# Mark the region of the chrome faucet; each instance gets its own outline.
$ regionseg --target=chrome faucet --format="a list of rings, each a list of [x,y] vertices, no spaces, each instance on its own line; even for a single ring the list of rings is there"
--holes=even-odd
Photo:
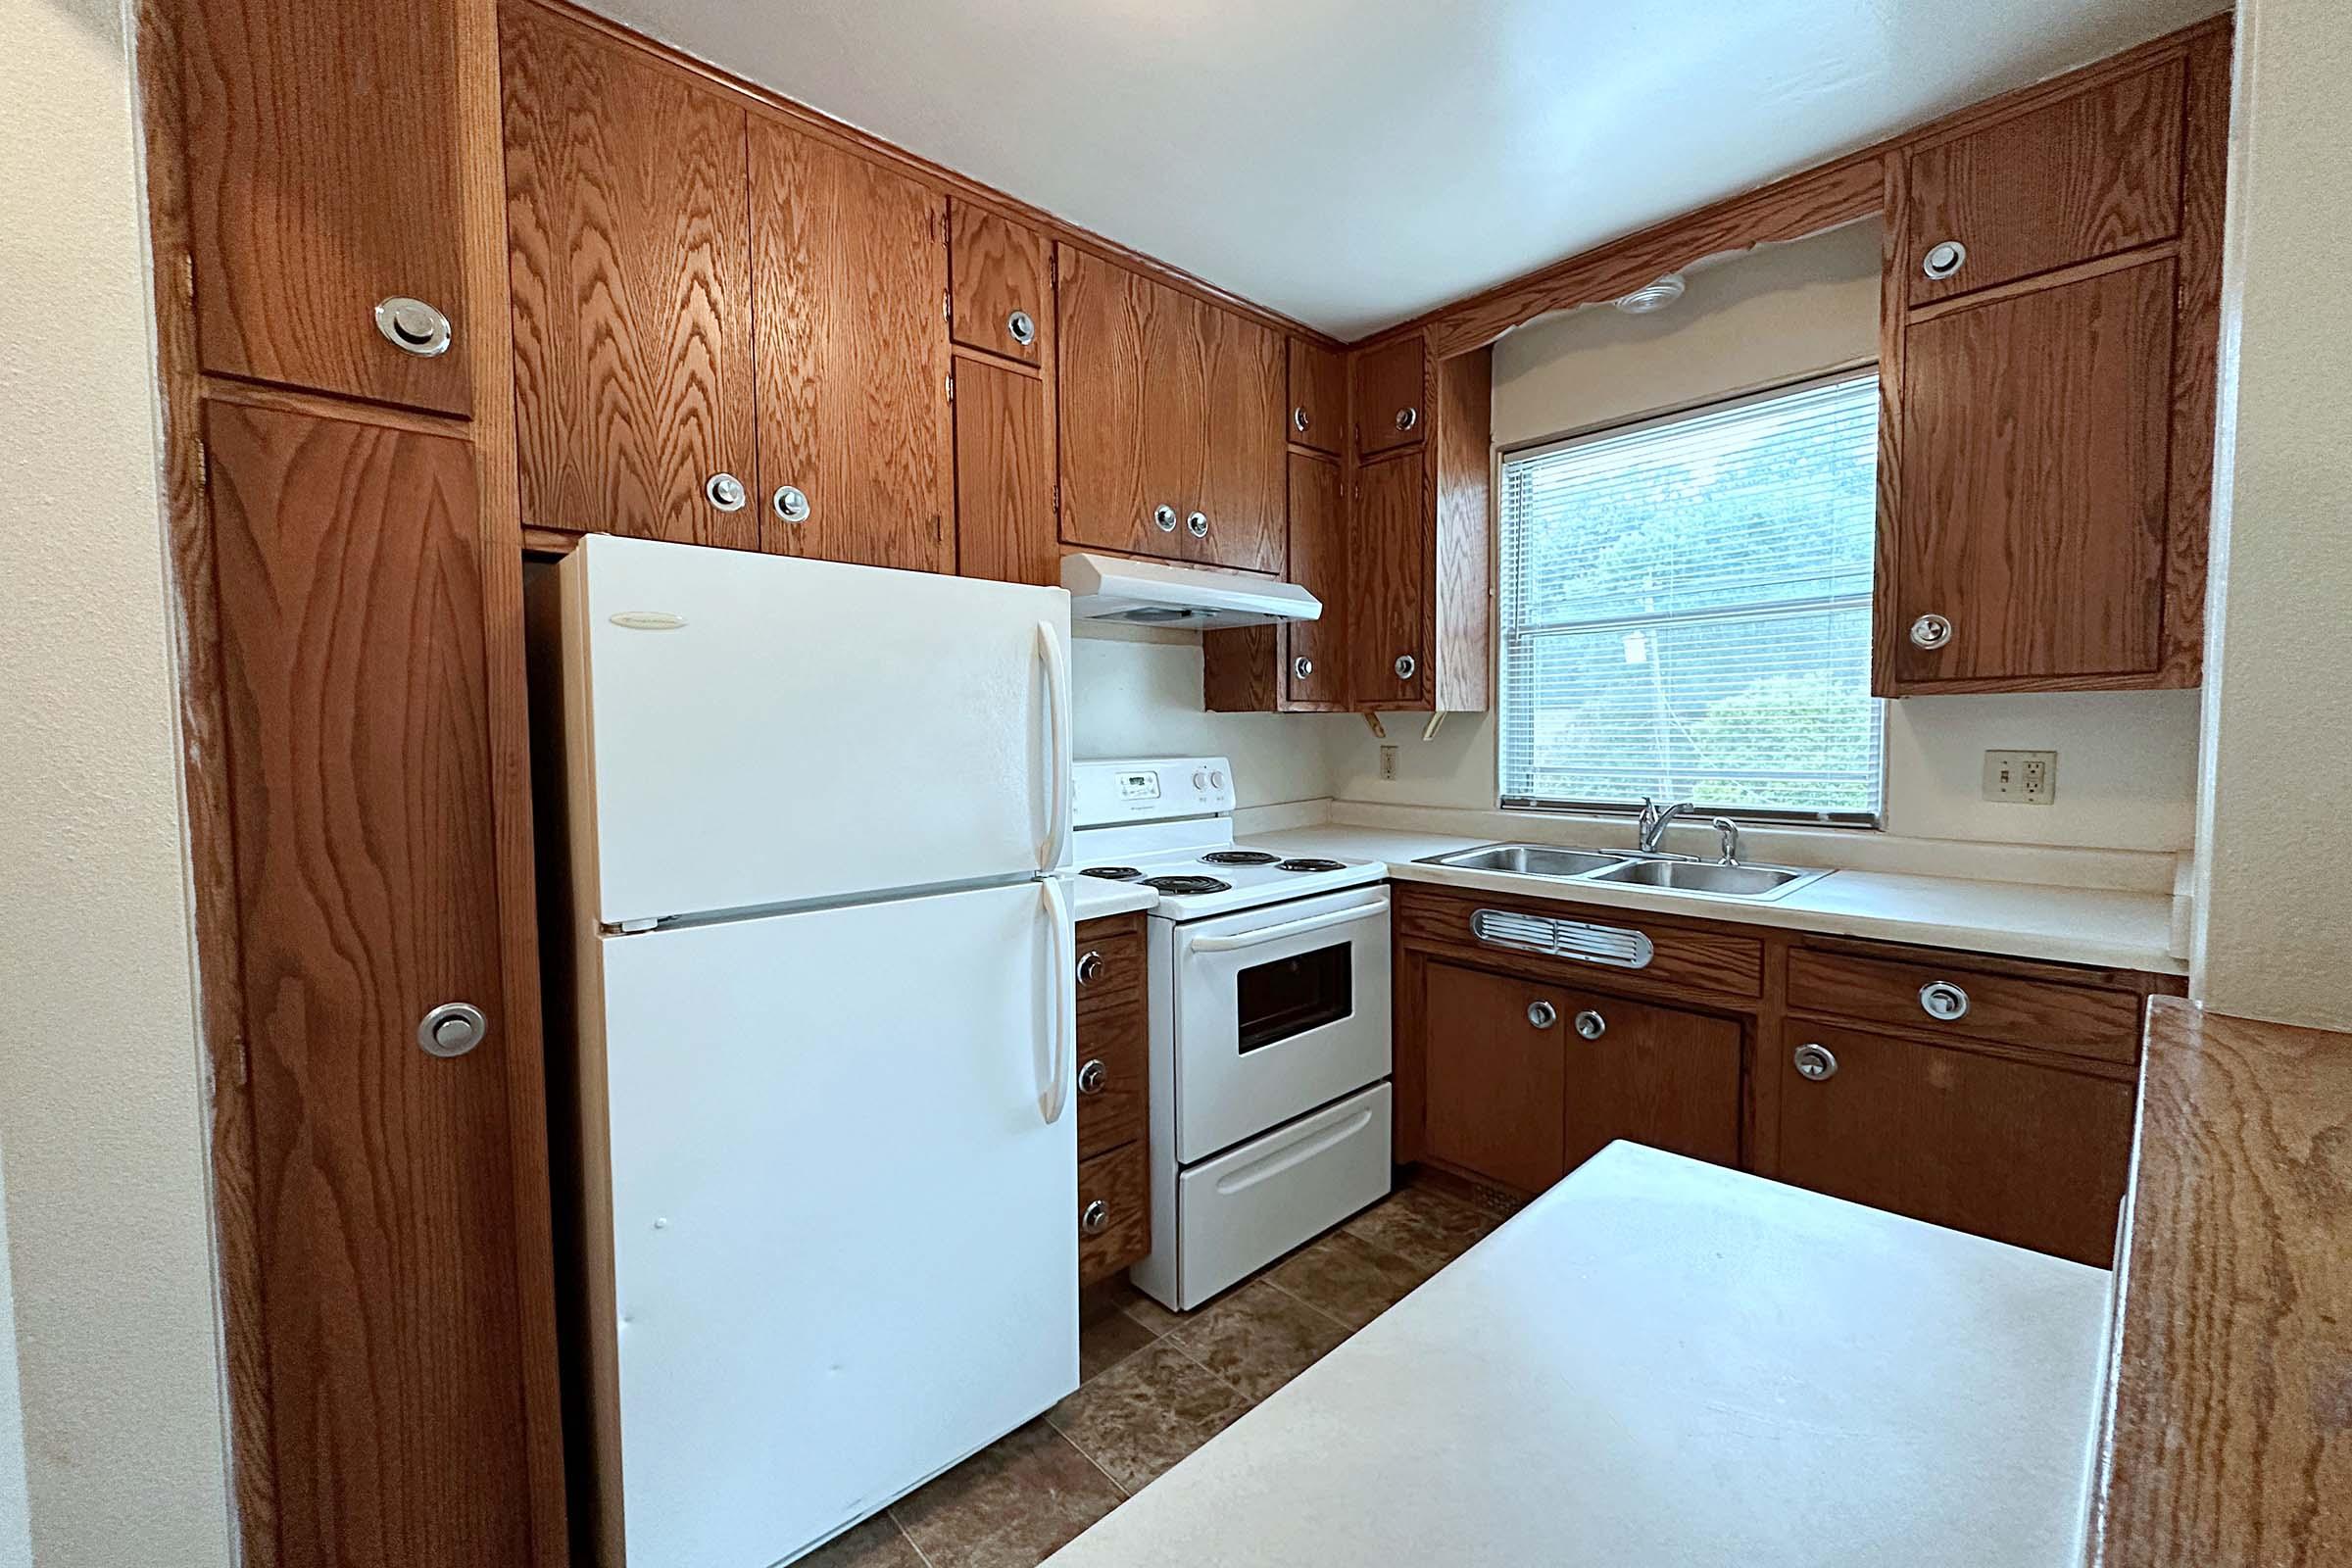
[[[1642,854],[1657,853],[1658,844],[1666,827],[1678,816],[1691,808],[1692,802],[1676,803],[1660,809],[1651,798],[1644,797],[1638,820],[1637,847]]]

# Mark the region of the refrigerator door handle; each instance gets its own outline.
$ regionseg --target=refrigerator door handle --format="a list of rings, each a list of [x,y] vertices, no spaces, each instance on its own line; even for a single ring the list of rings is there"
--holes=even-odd
[[[1048,768],[1050,779],[1047,837],[1040,849],[1041,870],[1052,873],[1068,855],[1070,837],[1071,794],[1069,671],[1061,635],[1052,622],[1038,621],[1037,653],[1046,669],[1048,736]]]
[[[1041,881],[1048,923],[1054,980],[1051,1000],[1054,1022],[1048,1086],[1041,1093],[1040,1111],[1048,1127],[1059,1122],[1069,1099],[1071,1065],[1075,1050],[1075,952],[1074,929],[1067,900],[1058,878],[1050,875]]]

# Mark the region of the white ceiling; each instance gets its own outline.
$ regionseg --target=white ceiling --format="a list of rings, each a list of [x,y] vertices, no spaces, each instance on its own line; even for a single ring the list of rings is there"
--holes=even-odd
[[[1685,0],[1653,7],[1631,0],[591,0],[596,9],[735,73],[1346,340],[1532,268],[1864,144],[1932,116],[2092,60],[2213,12],[2217,0]]]

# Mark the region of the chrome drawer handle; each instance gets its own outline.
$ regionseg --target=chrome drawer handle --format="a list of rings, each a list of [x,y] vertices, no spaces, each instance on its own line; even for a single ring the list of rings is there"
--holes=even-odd
[[[1007,332],[1017,344],[1023,347],[1031,346],[1036,340],[1037,332],[1035,320],[1026,311],[1014,310],[1007,318]]]
[[[1408,406],[1397,411],[1395,416],[1395,427],[1401,432],[1408,432],[1417,426],[1421,416],[1418,408]]]
[[[1109,1216],[1106,1202],[1099,1199],[1087,1203],[1081,1212],[1080,1229],[1084,1235],[1091,1236],[1100,1234],[1107,1227]]]
[[[395,295],[379,301],[373,309],[373,318],[380,335],[402,351],[422,358],[435,358],[447,352],[453,341],[452,325],[444,313],[420,300]]]
[[[1105,1064],[1099,1058],[1091,1058],[1081,1066],[1076,1077],[1077,1090],[1083,1095],[1097,1095],[1103,1088],[1107,1075]]]
[[[1297,432],[1305,433],[1311,426],[1311,417],[1306,408],[1302,405],[1294,407],[1292,414],[1292,425]]]
[[[1953,1021],[1965,1016],[1970,1008],[1970,997],[1958,984],[1938,980],[1923,986],[1918,995],[1919,1004],[1928,1015],[1941,1021]]]
[[[1574,1024],[1576,1032],[1586,1040],[1597,1040],[1605,1033],[1607,1026],[1605,1018],[1596,1010],[1587,1009],[1575,1015]]]
[[[1418,668],[1417,659],[1409,654],[1397,656],[1393,666],[1396,680],[1408,681],[1413,678]]]
[[[1922,265],[1923,273],[1932,280],[1941,280],[1951,277],[1961,270],[1967,258],[1967,248],[1961,241],[1947,239],[1933,245],[1925,254]]]
[[[1797,1047],[1793,1054],[1793,1065],[1800,1076],[1811,1082],[1825,1081],[1835,1075],[1838,1066],[1837,1059],[1828,1049],[1816,1043],[1807,1043]]]
[[[1101,978],[1105,966],[1105,961],[1099,951],[1091,950],[1079,958],[1076,969],[1077,983],[1081,986],[1091,985]]]
[[[1304,680],[1312,676],[1315,667],[1312,659],[1303,656],[1294,659],[1292,669],[1295,679]]]
[[[1530,1004],[1527,1010],[1527,1016],[1531,1025],[1540,1030],[1551,1028],[1557,1021],[1557,1009],[1548,1002],[1539,1001]]]
[[[791,485],[783,485],[772,494],[771,503],[775,514],[784,522],[797,525],[808,519],[811,512],[810,504],[803,491]]]
[[[1909,629],[1909,637],[1914,645],[1922,649],[1933,650],[1946,645],[1951,639],[1953,631],[1952,623],[1941,614],[1928,613],[1915,618]]]
[[[467,1003],[445,1003],[428,1010],[417,1025],[416,1035],[419,1045],[428,1054],[445,1059],[463,1056],[478,1046],[487,1034],[487,1019],[479,1008]]]
[[[1204,538],[1209,530],[1209,522],[1204,514],[1197,511],[1186,516],[1187,531],[1195,538]]]
[[[1177,525],[1178,517],[1173,507],[1163,503],[1154,508],[1152,516],[1152,523],[1162,533],[1172,533]]]
[[[748,492],[741,479],[731,473],[722,471],[711,475],[706,483],[706,497],[716,510],[726,513],[741,511],[748,501]]]

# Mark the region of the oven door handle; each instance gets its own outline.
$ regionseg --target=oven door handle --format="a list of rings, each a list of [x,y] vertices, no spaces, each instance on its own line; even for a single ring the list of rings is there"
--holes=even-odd
[[[1189,950],[1195,953],[1214,953],[1241,950],[1330,927],[1356,922],[1387,914],[1391,904],[1385,899],[1376,903],[1326,913],[1228,937],[1202,936],[1190,939]]]

